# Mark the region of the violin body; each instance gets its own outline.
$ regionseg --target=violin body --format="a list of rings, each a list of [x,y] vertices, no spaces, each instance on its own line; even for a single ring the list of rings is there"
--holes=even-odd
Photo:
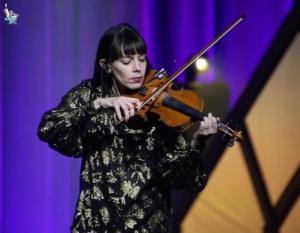
[[[146,77],[143,85],[138,92],[127,96],[139,99],[143,106],[135,113],[147,121],[149,111],[159,116],[159,120],[168,126],[174,128],[179,131],[187,130],[195,121],[203,119],[207,115],[202,112],[204,105],[203,99],[194,92],[183,88],[174,88],[174,85],[166,75],[157,75],[160,71],[151,70]],[[241,141],[241,137],[240,132],[236,132],[227,125],[220,122],[218,124],[218,129],[231,138],[231,142],[236,141]]]
[[[168,126],[174,128],[178,130],[184,130],[190,127],[194,123],[192,117],[186,114],[185,111],[187,107],[192,108],[196,111],[201,112],[204,106],[204,100],[195,93],[193,91],[181,88],[182,89],[173,88],[174,83],[170,85],[170,86],[156,96],[139,110],[136,114],[143,118],[146,122],[147,118],[147,113],[150,112],[157,114],[162,122]],[[165,76],[158,78],[154,75],[156,71],[153,70],[152,69],[145,79],[144,86],[140,89],[138,93],[129,96],[133,98],[138,98],[142,102],[148,98],[150,94],[154,93],[158,88],[162,86],[169,81],[169,77]]]

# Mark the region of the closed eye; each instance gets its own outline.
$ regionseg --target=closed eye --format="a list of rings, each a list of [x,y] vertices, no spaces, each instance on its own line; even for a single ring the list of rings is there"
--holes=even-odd
[[[132,59],[128,57],[129,58],[122,58],[121,61],[124,65],[128,65],[131,61]]]
[[[139,60],[142,62],[146,61],[146,56],[143,56],[139,57]]]

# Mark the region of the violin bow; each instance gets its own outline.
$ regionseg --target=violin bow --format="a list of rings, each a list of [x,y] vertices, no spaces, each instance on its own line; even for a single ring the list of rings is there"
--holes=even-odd
[[[172,75],[169,77],[169,81],[168,81],[163,85],[158,88],[147,98],[142,102],[140,108],[141,108],[152,100],[156,99],[158,95],[170,85],[175,79],[191,65],[198,59],[213,46],[228,33],[241,22],[245,18],[244,16],[240,16],[237,20],[233,22],[230,26],[221,33],[211,42],[205,47],[197,53],[189,60],[179,69]]]

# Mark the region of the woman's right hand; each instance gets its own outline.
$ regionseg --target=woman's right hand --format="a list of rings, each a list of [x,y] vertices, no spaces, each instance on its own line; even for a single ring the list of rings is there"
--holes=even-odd
[[[122,96],[117,97],[99,98],[98,98],[93,101],[93,102],[95,109],[99,109],[100,107],[107,108],[112,107],[115,109],[117,117],[120,121],[124,121],[122,120],[128,121],[129,118],[135,115],[136,110],[139,109],[141,104],[139,100],[135,98],[133,98]]]

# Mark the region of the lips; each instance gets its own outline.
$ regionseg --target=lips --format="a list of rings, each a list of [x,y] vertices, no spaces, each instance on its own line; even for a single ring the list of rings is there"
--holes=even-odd
[[[135,78],[130,78],[130,82],[133,83],[140,83],[144,80],[143,79],[142,77],[133,77]]]

